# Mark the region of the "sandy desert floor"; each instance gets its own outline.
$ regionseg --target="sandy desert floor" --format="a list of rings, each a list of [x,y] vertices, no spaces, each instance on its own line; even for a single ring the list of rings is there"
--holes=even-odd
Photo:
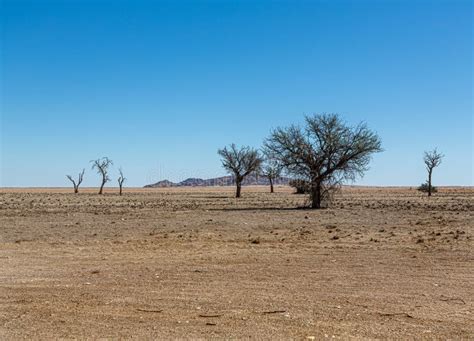
[[[337,196],[332,208],[320,210],[299,209],[306,197],[291,194],[289,188],[279,187],[276,194],[267,193],[268,188],[244,187],[242,200],[232,198],[232,188],[128,189],[121,198],[112,189],[100,197],[91,188],[75,196],[70,189],[0,189],[0,340],[67,338],[251,338],[264,339],[383,338],[401,339],[414,338],[474,338],[474,216],[474,188],[443,188],[431,199],[411,188],[345,188]]]

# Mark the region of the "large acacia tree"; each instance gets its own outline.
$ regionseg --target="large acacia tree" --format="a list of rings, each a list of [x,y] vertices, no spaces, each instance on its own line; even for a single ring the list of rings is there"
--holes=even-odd
[[[244,178],[250,174],[259,170],[262,160],[257,150],[249,147],[237,147],[234,143],[229,146],[218,150],[218,154],[222,157],[222,166],[228,171],[233,174],[236,186],[236,198],[241,198],[241,188]]]
[[[341,184],[345,181],[353,181],[358,176],[362,176],[367,169],[373,153],[382,151],[380,138],[363,123],[353,126],[349,126],[336,114],[323,114],[306,117],[304,128],[293,125],[286,128],[278,128],[272,131],[271,135],[265,142],[265,149],[277,157],[288,173],[296,178],[309,182],[310,186],[311,208],[321,208],[321,203],[325,194],[336,185]]]

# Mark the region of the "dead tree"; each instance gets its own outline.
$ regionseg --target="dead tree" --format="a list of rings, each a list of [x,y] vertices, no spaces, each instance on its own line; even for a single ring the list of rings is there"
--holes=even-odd
[[[306,117],[306,124],[304,129],[293,125],[286,128],[277,128],[265,142],[265,149],[272,153],[282,165],[287,173],[310,183],[310,199],[312,208],[321,208],[321,203],[331,192],[345,181],[353,181],[358,176],[362,176],[367,169],[373,153],[382,151],[380,138],[363,123],[353,127],[349,126],[336,114],[323,114]]]
[[[119,194],[121,197],[122,193],[123,183],[124,183],[126,179],[123,175],[122,169],[120,167],[119,171],[119,175],[120,174],[118,179],[119,189]]]
[[[106,183],[110,181],[111,180],[108,174],[109,172],[109,168],[112,164],[113,166],[113,161],[106,157],[105,157],[90,161],[93,163],[92,167],[93,171],[95,168],[97,172],[101,176],[102,180],[100,188],[98,194],[103,194],[103,189]]]
[[[270,184],[270,193],[274,193],[274,181],[281,176],[282,168],[280,164],[277,159],[276,159],[271,156],[266,156],[264,160],[262,165],[260,174],[264,177],[268,179]]]
[[[76,195],[79,191],[79,187],[81,184],[83,180],[84,172],[85,174],[85,169],[83,169],[82,172],[79,173],[77,181],[73,179],[71,175],[66,175],[67,178],[72,182],[74,189],[74,193],[76,193]]]
[[[432,182],[432,177],[433,169],[440,165],[444,156],[440,153],[438,152],[436,148],[434,150],[430,151],[425,151],[424,156],[424,162],[428,173],[427,188],[428,196],[431,196],[433,191]]]
[[[234,144],[229,145],[231,146],[218,150],[218,154],[222,157],[222,166],[228,171],[233,174],[236,186],[236,198],[241,198],[241,188],[244,178],[253,172],[258,171],[262,161],[258,151],[249,147],[243,147],[239,148]]]

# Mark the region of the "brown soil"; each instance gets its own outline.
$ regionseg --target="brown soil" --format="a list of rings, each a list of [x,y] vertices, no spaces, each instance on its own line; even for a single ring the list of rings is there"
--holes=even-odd
[[[304,203],[305,197],[291,194],[290,189],[279,187],[274,195],[266,193],[267,188],[244,188],[242,200],[232,199],[232,188],[130,189],[121,197],[111,190],[101,197],[93,189],[74,196],[68,189],[0,189],[0,339],[101,338],[295,338],[299,339],[344,338],[474,338],[474,269],[473,265],[474,193],[473,188],[443,188],[430,199],[413,189],[403,188],[346,188],[336,197],[332,208],[321,210],[295,209]]]

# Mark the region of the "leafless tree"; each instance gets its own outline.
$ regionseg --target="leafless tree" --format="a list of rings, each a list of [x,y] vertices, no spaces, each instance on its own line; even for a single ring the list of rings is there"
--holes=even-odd
[[[97,173],[102,176],[102,180],[99,192],[98,194],[103,194],[103,189],[106,183],[110,181],[111,180],[108,174],[110,165],[113,165],[113,161],[111,160],[107,157],[103,157],[96,160],[92,160],[93,166],[92,164],[92,169],[96,169]]]
[[[257,172],[260,166],[262,161],[258,151],[249,147],[244,147],[238,148],[234,143],[229,146],[218,150],[218,154],[222,157],[222,164],[225,169],[234,175],[236,187],[236,198],[241,198],[241,188],[244,178],[253,172]]]
[[[426,168],[428,172],[427,188],[428,196],[431,196],[432,194],[433,189],[432,184],[432,177],[433,169],[440,165],[444,156],[444,155],[438,152],[436,148],[434,150],[430,151],[425,151],[424,156],[424,161]]]
[[[382,151],[380,139],[377,134],[368,129],[367,125],[362,123],[352,127],[347,125],[337,114],[324,114],[320,115],[307,116],[304,129],[294,125],[286,128],[277,128],[265,142],[265,149],[275,155],[288,173],[299,179],[310,182],[310,199],[312,208],[321,208],[321,204],[324,199],[345,181],[353,181],[358,176],[362,176],[367,169],[373,153]]]
[[[120,174],[118,179],[119,189],[119,194],[121,197],[122,193],[123,183],[124,183],[126,179],[123,175],[122,169],[120,167],[119,171],[119,175]]]
[[[268,179],[270,184],[270,192],[274,194],[274,180],[281,176],[282,170],[281,164],[279,163],[277,159],[272,156],[265,153],[266,154],[267,154],[264,160],[263,159],[263,164],[261,168],[260,174]]]
[[[77,181],[73,179],[71,175],[66,175],[66,176],[73,184],[74,189],[74,193],[78,193],[79,191],[79,187],[83,180],[84,172],[85,174],[85,169],[83,169],[82,172],[79,173]]]

